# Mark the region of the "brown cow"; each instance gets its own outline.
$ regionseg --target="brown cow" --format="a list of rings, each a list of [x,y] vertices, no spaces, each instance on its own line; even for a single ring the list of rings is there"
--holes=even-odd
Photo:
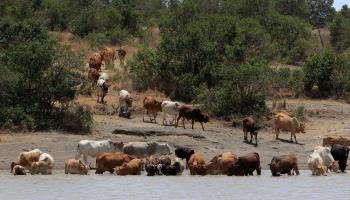
[[[188,163],[188,165],[190,172],[191,175],[206,175],[206,172],[205,163],[204,159],[202,155],[198,153],[194,153],[196,154],[192,154]]]
[[[192,122],[192,130],[194,127],[194,122],[196,121],[200,122],[201,125],[204,132],[204,129],[203,122],[205,123],[209,122],[209,116],[205,114],[202,113],[200,109],[196,108],[191,107],[193,106],[187,105],[181,105],[179,109],[179,116],[178,116],[175,128],[177,128],[179,120],[182,118],[183,126],[185,130],[185,123],[184,121],[185,119],[190,120],[191,118]]]
[[[261,127],[256,126],[256,125],[253,118],[249,117],[247,117],[243,119],[243,124],[244,140],[248,141],[247,140],[247,135],[248,131],[250,134],[250,143],[252,143],[252,140],[254,134],[255,140],[255,144],[257,147],[257,133],[258,135],[257,129],[258,131]]]
[[[297,163],[297,159],[295,155],[284,155],[277,157],[273,157],[270,164],[269,164],[272,175],[273,176],[280,176],[280,174],[283,174],[294,175],[294,170],[297,176],[298,175],[299,175],[298,165]],[[293,174],[292,172],[293,170]]]
[[[225,152],[225,153],[215,156],[205,165],[206,169],[206,173],[209,174],[213,175],[220,174],[228,174],[229,169],[236,161],[238,159],[236,155],[230,152]]]
[[[92,89],[93,87],[94,89],[100,76],[100,72],[99,74],[98,70],[94,69],[95,68],[90,68],[88,72],[88,77],[91,82]]]
[[[160,174],[157,164],[158,166],[158,158],[152,155],[153,156],[151,156],[147,158],[146,159],[145,169],[147,173],[147,176],[151,176],[158,175]]]
[[[65,174],[69,174],[68,173],[72,174],[76,174],[87,175],[89,171],[88,165],[87,167],[82,161],[73,159],[70,159],[65,161]]]
[[[120,48],[121,49],[117,49],[116,52],[117,52],[121,67],[122,66],[124,66],[125,62],[126,51],[125,50]]]
[[[99,154],[96,158],[96,174],[102,174],[106,171],[108,171],[111,173],[115,172],[114,171],[114,168],[118,166],[122,166],[125,163],[127,163],[134,158],[126,154],[118,152],[115,153],[103,153]]]
[[[13,168],[13,172],[12,170],[13,175],[26,175],[26,171],[24,167],[20,165],[15,165]]]
[[[93,68],[97,70],[97,71],[101,71],[101,69],[103,58],[103,54],[95,52],[95,53],[92,54],[89,59],[88,63],[90,68]]]
[[[237,160],[229,169],[228,175],[230,176],[234,175],[238,176],[249,175],[253,175],[253,173],[256,169],[257,175],[261,175],[261,169],[260,162],[260,158],[258,153],[254,152],[245,156],[240,157],[239,156]]]
[[[29,170],[31,167],[32,163],[39,161],[39,158],[42,153],[39,149],[35,149],[27,152],[24,152],[20,153],[18,159],[15,161],[11,163],[11,174],[13,170],[13,169],[16,165],[20,165],[24,167],[25,169]]]
[[[103,54],[105,62],[108,61],[112,63],[114,63],[114,61],[116,57],[116,53],[114,48],[110,47],[105,47],[104,51],[103,49]]]
[[[346,138],[339,136],[341,137],[334,137],[328,136],[324,138],[323,139],[323,146],[331,146],[331,147],[336,144],[338,144],[346,146],[350,146],[350,140]]]
[[[146,114],[149,115],[150,119],[150,123],[151,122],[154,120],[155,123],[157,123],[156,120],[157,114],[162,111],[161,107],[161,103],[163,102],[158,101],[152,97],[148,96],[146,96],[143,101],[143,107],[145,111],[146,109]],[[144,114],[144,110],[143,113],[143,120],[145,123]],[[151,115],[152,114],[154,118],[152,120]]]
[[[133,159],[127,163],[125,163],[121,166],[115,168],[114,170],[117,175],[141,175],[142,163],[143,162],[139,159]]]
[[[292,137],[293,136],[294,136],[295,142],[298,143],[296,139],[296,134],[294,133],[305,133],[305,126],[303,123],[299,122],[297,118],[295,117],[291,117],[287,115],[282,113],[279,113],[275,115],[274,120],[274,126],[276,135],[276,139],[278,139],[280,129],[288,131],[292,132],[291,133],[291,142],[293,142]]]

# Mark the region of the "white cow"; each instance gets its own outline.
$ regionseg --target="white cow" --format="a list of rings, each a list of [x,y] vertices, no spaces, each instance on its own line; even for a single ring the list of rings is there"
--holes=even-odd
[[[39,158],[39,161],[32,163],[30,170],[30,173],[33,174],[40,174],[38,173],[45,174],[52,174],[52,170],[54,166],[54,160],[52,156],[50,154],[46,153],[42,153]]]
[[[307,163],[308,163],[309,168],[312,172],[312,175],[325,175],[327,172],[329,167],[332,171],[337,171],[339,167],[337,162],[334,160],[332,155],[331,154],[331,149],[330,147],[326,147],[318,146],[314,148],[314,152],[310,155]]]
[[[168,155],[172,153],[171,148],[168,143],[148,142],[129,142],[131,143],[127,143],[123,148],[123,153],[136,156],[139,157],[147,157],[153,155],[159,155],[157,156],[164,155]]]
[[[114,142],[108,139],[109,140],[102,140],[98,141],[90,140],[81,140],[78,144],[76,152],[76,156],[75,159],[77,160],[79,159],[82,154],[83,156],[83,160],[87,165],[87,157],[90,156],[95,158],[99,153],[106,152],[114,152],[121,151],[124,145],[123,142]]]
[[[105,81],[108,81],[109,78],[107,73],[103,72],[101,73],[100,74],[99,79],[101,79]]]
[[[163,101],[161,105],[163,114],[163,125],[167,125],[167,122],[166,118],[167,114],[171,115],[173,119],[172,118],[171,124],[176,124],[176,118],[179,113],[179,109],[182,104],[183,106],[183,103],[170,101]]]
[[[129,109],[132,105],[132,99],[131,95],[128,91],[124,90],[121,90],[119,93],[119,100],[120,114],[127,112],[128,112]]]

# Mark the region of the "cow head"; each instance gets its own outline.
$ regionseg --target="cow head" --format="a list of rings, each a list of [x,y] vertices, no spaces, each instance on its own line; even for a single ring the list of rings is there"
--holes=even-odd
[[[78,168],[80,172],[83,172],[84,174],[88,174],[89,168],[89,167],[85,165],[82,161],[79,160]]]
[[[118,175],[127,175],[128,173],[129,168],[128,167],[126,163],[125,162],[122,166],[114,168],[114,172]]]
[[[231,175],[242,176],[244,175],[244,171],[242,167],[241,168],[240,159],[238,159],[237,162],[236,162],[233,164],[232,165],[229,169],[229,173],[227,174]]]
[[[203,122],[205,123],[209,122],[209,116],[207,114],[203,114]]]
[[[297,132],[306,133],[305,130],[305,124],[304,123],[300,123],[298,128]]]
[[[18,165],[18,163],[14,162],[13,162],[10,164],[11,168],[11,174],[13,171],[14,166]]]
[[[277,157],[273,157],[273,159],[272,159],[270,164],[267,165],[270,167],[270,170],[272,174],[272,176],[280,176],[279,170],[278,159]]]
[[[107,94],[108,92],[108,88],[112,85],[107,83],[108,82],[104,82],[102,86],[104,93]]]
[[[157,174],[159,174],[158,168],[157,165],[153,164],[146,164],[145,167],[146,173],[147,171],[147,176],[153,176]]]
[[[339,161],[335,161],[334,159],[334,162],[330,165],[329,169],[333,172],[338,172],[339,170]]]
[[[124,143],[122,142],[112,142],[116,150],[117,149],[122,150],[124,146]]]

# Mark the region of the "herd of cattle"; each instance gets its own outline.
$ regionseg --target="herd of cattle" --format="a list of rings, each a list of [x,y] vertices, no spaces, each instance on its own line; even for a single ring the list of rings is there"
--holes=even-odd
[[[203,157],[203,154],[196,152],[192,148],[176,147],[173,155],[172,147],[167,143],[151,142],[130,142],[126,144],[122,142],[114,142],[110,140],[81,140],[77,146],[75,159],[69,159],[65,161],[65,174],[79,174],[88,175],[90,170],[95,169],[95,174],[102,174],[106,171],[118,175],[140,175],[144,169],[148,176],[161,175],[181,175],[186,167],[192,175],[217,175],[221,174],[230,176],[234,175],[239,176],[252,175],[255,170],[257,175],[261,175],[261,170],[260,155],[255,152],[242,156],[238,156],[231,152],[225,152],[215,156],[210,160],[206,162]],[[330,138],[325,138],[322,146],[317,146],[307,160],[307,164],[313,175],[326,175],[329,171],[336,172],[340,171],[345,172],[347,164],[349,149],[343,138],[338,139]],[[52,156],[38,149],[35,149],[30,151],[21,153],[16,161],[11,163],[11,172],[15,175],[26,175],[28,170],[30,174],[51,174],[55,163]],[[282,174],[295,175],[299,175],[298,160],[294,154],[273,157],[269,165],[272,176],[279,176]],[[96,168],[91,167],[91,163],[87,165],[88,156],[96,159]],[[83,161],[79,160],[83,155]]]

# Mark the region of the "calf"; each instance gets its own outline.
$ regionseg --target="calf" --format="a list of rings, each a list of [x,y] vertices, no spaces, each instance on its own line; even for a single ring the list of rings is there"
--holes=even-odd
[[[254,152],[255,153],[252,153],[242,157],[238,157],[238,159],[231,167],[228,171],[228,175],[230,176],[234,175],[238,176],[242,176],[245,175],[245,176],[249,175],[253,175],[253,173],[256,169],[257,175],[261,175],[261,169],[260,162],[260,158],[258,153]]]
[[[159,175],[160,173],[158,169],[158,162],[159,162],[157,158],[153,156],[149,156],[151,157],[146,158],[145,169],[147,173],[147,176],[150,176]]]
[[[150,122],[154,121],[157,124],[156,119],[158,112],[160,112],[162,111],[161,102],[158,101],[152,97],[146,96],[143,101],[143,107],[146,112],[147,115],[149,115],[150,121]],[[143,120],[145,123],[144,114],[144,110],[143,113]],[[153,115],[153,119],[152,120],[151,115]]]
[[[206,175],[206,172],[205,163],[204,159],[202,155],[198,153],[192,154],[189,160],[188,165],[190,172],[191,175]]]
[[[332,146],[331,153],[334,159],[334,160],[338,161],[340,171],[344,173],[346,169],[348,156],[349,152],[350,149],[346,146],[338,144],[336,144]]]
[[[27,152],[24,152],[20,153],[17,160],[11,163],[11,173],[13,172],[13,168],[17,165],[23,166],[24,168],[29,170],[30,169],[33,162],[35,162],[39,161],[39,158],[42,153],[41,150],[37,149],[32,150]]]
[[[172,116],[172,120],[171,124],[175,124],[176,122],[176,118],[179,113],[179,109],[181,105],[182,104],[178,102],[168,101],[163,101],[161,105],[163,114],[163,125],[167,125],[167,120],[166,118],[167,114],[171,115]]]
[[[104,102],[104,98],[108,93],[108,89],[111,85],[107,83],[107,81],[101,78],[97,81],[97,83],[96,94],[98,98],[97,99],[97,103],[106,103]]]
[[[182,159],[186,159],[186,170],[188,167],[188,162],[191,156],[191,155],[195,153],[193,149],[190,148],[178,147],[175,150],[175,154],[178,158]]]
[[[87,175],[89,171],[88,165],[87,167],[82,161],[73,159],[70,159],[65,161],[65,174],[69,174],[68,173],[72,174],[76,174]]]
[[[42,153],[39,158],[39,161],[35,162],[33,162],[30,169],[30,173],[33,174],[52,174],[52,170],[54,166],[54,160],[50,154],[46,153]]]
[[[182,166],[180,162],[175,162],[175,163],[171,165],[167,165],[164,167],[162,167],[162,174],[166,175],[167,176],[172,176],[181,175],[183,171],[184,167]]]
[[[141,175],[142,163],[143,162],[139,159],[133,159],[127,163],[125,163],[121,166],[120,167],[116,167],[114,170],[117,175]]]
[[[201,122],[200,123],[204,132],[204,129],[203,122],[205,123],[209,122],[209,118],[208,115],[202,113],[200,109],[196,108],[191,107],[193,106],[188,105],[184,105],[180,107],[179,112],[179,116],[178,116],[175,128],[177,128],[179,120],[182,118],[183,126],[185,130],[185,124],[184,120],[186,119],[188,120],[192,120],[192,128],[193,130],[194,122],[195,121]]]
[[[133,159],[133,157],[129,156],[129,155],[117,152],[118,153],[103,153],[99,154],[96,158],[96,174],[102,174],[106,171],[108,171],[111,173],[115,172],[114,171],[114,168],[118,166],[122,166],[125,163],[127,163]]]
[[[257,138],[258,132],[257,132],[261,127],[256,126],[256,125],[253,118],[249,117],[247,117],[243,119],[243,124],[244,140],[248,141],[247,140],[247,134],[249,131],[250,135],[250,143],[252,143],[252,140],[254,134],[255,140],[255,144],[257,147]]]
[[[273,176],[280,176],[280,174],[283,174],[294,175],[294,170],[297,176],[298,175],[299,175],[298,165],[297,163],[297,159],[295,155],[284,155],[277,157],[273,157],[270,164],[269,164],[272,175]],[[293,174],[292,172],[293,170]]]

